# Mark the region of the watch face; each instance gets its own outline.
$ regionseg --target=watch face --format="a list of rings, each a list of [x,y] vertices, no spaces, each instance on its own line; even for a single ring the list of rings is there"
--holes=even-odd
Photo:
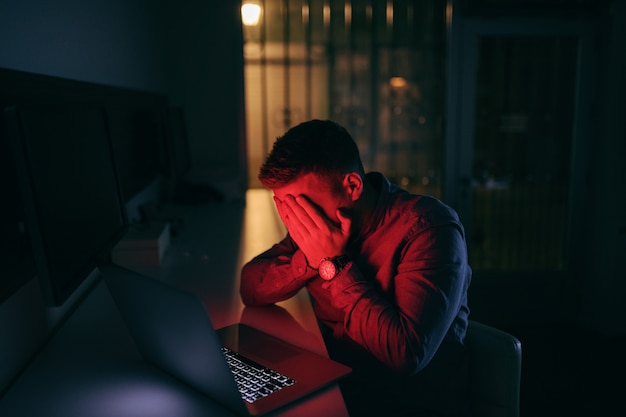
[[[334,278],[336,274],[337,270],[335,265],[331,260],[325,259],[320,264],[318,268],[318,271],[321,278],[325,280],[330,280]]]

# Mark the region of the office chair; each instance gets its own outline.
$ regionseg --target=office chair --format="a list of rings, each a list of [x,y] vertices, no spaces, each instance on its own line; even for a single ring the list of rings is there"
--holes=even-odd
[[[520,341],[510,334],[485,324],[470,320],[466,338],[466,344],[469,352],[470,370],[469,384],[470,394],[470,403],[473,417],[519,417],[520,411],[521,357],[522,352]]]

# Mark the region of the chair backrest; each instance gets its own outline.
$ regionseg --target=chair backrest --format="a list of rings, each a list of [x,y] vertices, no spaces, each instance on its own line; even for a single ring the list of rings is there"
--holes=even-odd
[[[470,399],[473,417],[519,417],[520,411],[520,394],[522,349],[520,341],[511,334],[476,321],[470,320],[466,338],[466,344],[468,348],[470,367]]]

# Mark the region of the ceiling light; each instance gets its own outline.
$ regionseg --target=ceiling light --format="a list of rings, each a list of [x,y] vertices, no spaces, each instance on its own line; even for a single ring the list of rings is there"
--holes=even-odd
[[[256,26],[259,22],[261,12],[261,8],[258,4],[250,3],[244,3],[241,8],[242,21],[244,25],[249,26]]]

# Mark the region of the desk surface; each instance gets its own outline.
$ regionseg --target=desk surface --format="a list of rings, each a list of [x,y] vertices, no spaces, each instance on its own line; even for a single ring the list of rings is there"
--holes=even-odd
[[[104,283],[100,282],[0,401],[0,416],[117,416],[228,416],[232,414],[206,397],[148,364],[141,358]],[[173,238],[160,266],[124,265],[144,274],[193,292],[202,298],[216,329],[237,322],[246,323],[298,345],[328,356],[306,290],[286,302],[266,308],[249,308],[242,304],[238,293],[239,271],[243,263],[282,238],[285,231],[275,213],[271,195],[264,190],[249,190],[245,202],[168,208],[166,215],[182,220],[179,234]],[[321,415],[331,417],[348,416],[338,385],[334,384],[303,400],[282,409],[275,415],[286,416]]]

